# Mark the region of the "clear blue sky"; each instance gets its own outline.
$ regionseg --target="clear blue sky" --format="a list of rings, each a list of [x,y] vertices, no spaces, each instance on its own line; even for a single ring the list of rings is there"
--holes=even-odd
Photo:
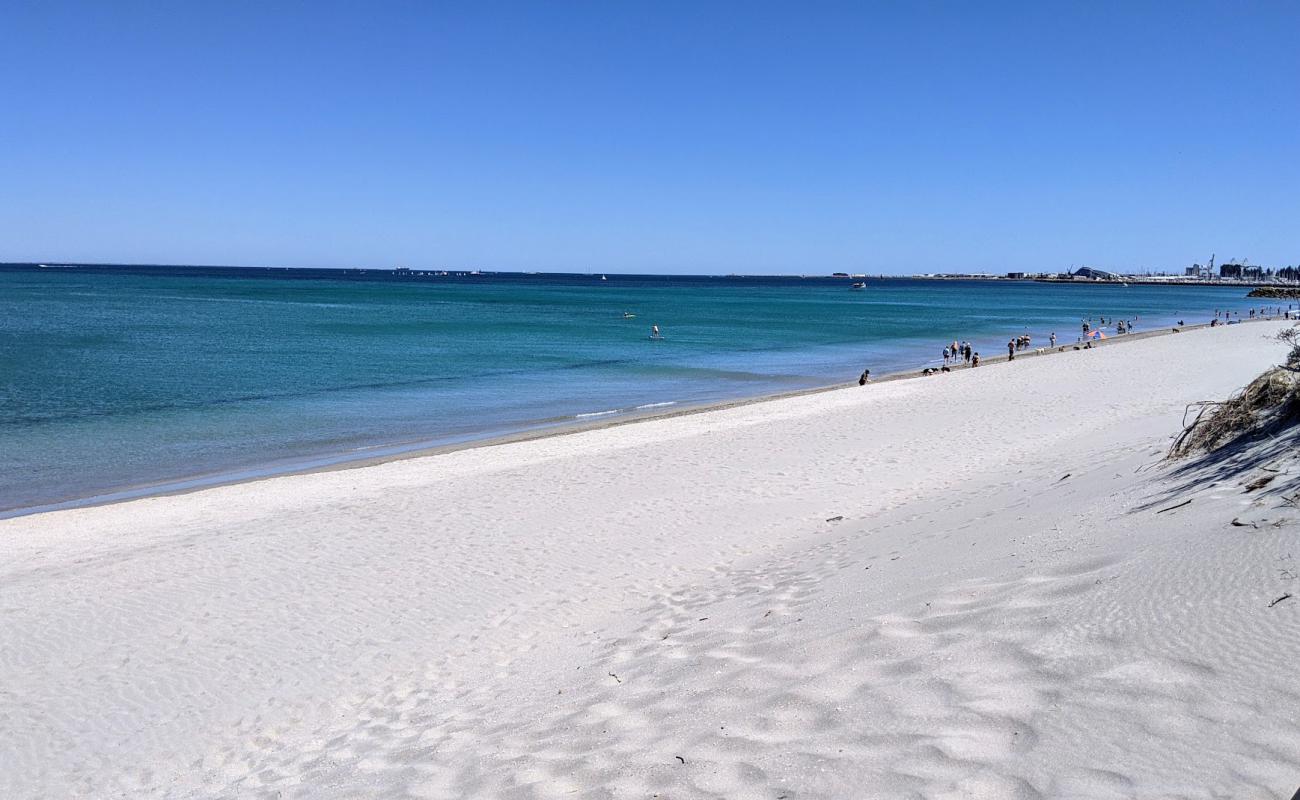
[[[1215,253],[1269,265],[1300,263],[1300,3],[652,2],[514,3],[0,2],[0,259],[316,266],[390,266],[687,273],[1064,269],[1082,263],[1111,268],[1177,268]]]

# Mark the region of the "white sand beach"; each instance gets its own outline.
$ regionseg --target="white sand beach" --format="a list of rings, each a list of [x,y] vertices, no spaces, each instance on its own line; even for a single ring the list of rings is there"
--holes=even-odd
[[[351,469],[293,476],[0,521],[0,797],[839,798],[1288,798],[1300,784],[1300,598],[1271,602],[1300,590],[1300,509],[1285,503],[1300,474],[1290,439],[1210,461],[1161,462],[1189,402],[1226,397],[1283,356],[1275,322],[1196,330],[1077,352]],[[1242,485],[1266,473],[1276,479],[1253,492]]]

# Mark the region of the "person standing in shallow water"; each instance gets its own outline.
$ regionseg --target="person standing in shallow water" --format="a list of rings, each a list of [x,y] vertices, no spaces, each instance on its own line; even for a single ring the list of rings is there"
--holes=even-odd
[[[1057,338],[1055,332],[1052,332],[1050,336],[1050,346],[1055,348]]]
[[[1008,350],[1008,360],[1014,360],[1015,355],[1016,343],[1015,339],[1010,339],[1007,346]]]

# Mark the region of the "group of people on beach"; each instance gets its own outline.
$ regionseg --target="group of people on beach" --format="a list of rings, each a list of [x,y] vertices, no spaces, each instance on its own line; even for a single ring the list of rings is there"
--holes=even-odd
[[[1029,348],[1032,340],[1031,336],[1027,334],[1023,334],[1009,339],[1007,346],[1008,350],[1008,360],[1014,360],[1016,352]]]
[[[1248,309],[1247,319],[1258,319],[1270,320],[1276,317],[1286,317],[1292,314],[1296,304],[1290,304],[1285,308],[1279,305]],[[1221,310],[1216,309],[1214,318],[1210,322],[1211,328],[1224,324],[1232,324],[1242,321],[1242,311]],[[1235,314],[1236,319],[1232,319]]]
[[[1109,318],[1100,315],[1097,320],[1098,324],[1096,330],[1099,330],[1109,324],[1113,325],[1117,334],[1124,334],[1131,333],[1140,317],[1135,316],[1133,320],[1117,320],[1113,317]],[[1081,321],[1082,339],[1088,339],[1093,330],[1093,319],[1089,318]]]
[[[1248,319],[1271,319],[1275,316],[1285,316],[1290,311],[1294,309],[1295,304],[1289,304],[1285,309],[1279,305],[1270,307],[1266,306],[1257,309],[1253,308],[1248,310]],[[1224,319],[1229,321],[1234,313],[1239,320],[1241,317],[1241,311],[1226,311],[1215,309],[1215,320]]]
[[[943,364],[946,366],[950,364],[969,363],[978,355],[973,353],[972,346],[968,341],[959,342],[955,340],[949,345],[944,347],[942,352]]]
[[[930,375],[951,372],[951,367],[965,363],[968,367],[977,367],[980,363],[980,354],[974,351],[970,342],[954,340],[942,349],[942,364],[941,368],[927,367],[922,370],[923,375]],[[870,369],[865,369],[859,377],[859,385],[864,385],[870,381]]]
[[[942,367],[927,367],[921,370],[923,375],[950,372],[952,366],[964,364],[970,367],[980,366],[980,354],[974,351],[971,342],[954,340],[942,349]],[[1092,335],[1108,325],[1113,327],[1117,334],[1128,334],[1133,332],[1140,317],[1136,316],[1131,320],[1098,315],[1081,320],[1081,340],[1083,349],[1092,349]],[[1032,348],[1032,337],[1028,333],[1009,338],[1007,344],[1008,360],[1014,360],[1017,353]],[[1247,313],[1250,319],[1285,316],[1296,304],[1290,304],[1284,308],[1280,306],[1249,309]],[[1232,321],[1233,315],[1239,322],[1243,315],[1240,311],[1216,310],[1212,326]],[[864,385],[870,381],[870,369],[864,369],[859,378],[859,385]],[[1049,337],[1050,348],[1056,349],[1058,340],[1057,334],[1052,332]],[[1184,325],[1183,320],[1178,320],[1178,326]],[[1079,349],[1080,345],[1075,345],[1075,349]]]
[[[944,347],[942,351],[942,367],[937,370],[931,367],[923,369],[923,374],[930,375],[936,372],[951,372],[950,366],[964,364],[971,367],[979,365],[980,357],[978,353],[973,351],[973,345],[968,341],[961,341],[953,340],[951,344]]]

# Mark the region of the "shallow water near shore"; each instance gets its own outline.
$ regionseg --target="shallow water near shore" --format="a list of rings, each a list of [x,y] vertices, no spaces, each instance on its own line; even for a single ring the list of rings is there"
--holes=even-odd
[[[846,280],[659,276],[483,275],[397,281],[230,270],[177,270],[168,274],[78,269],[0,271],[0,513],[213,475],[263,474],[401,449],[472,440],[535,428],[852,381],[867,366],[876,374],[937,364],[944,342],[969,338],[986,356],[1004,353],[1007,337],[1027,332],[1038,347],[1054,330],[1062,343],[1076,341],[1082,317],[1137,319],[1137,330],[1209,321],[1216,309],[1248,310],[1245,287],[1076,285],[1004,282],[871,279],[866,291],[851,291]],[[650,325],[660,325],[664,339],[650,340]]]

